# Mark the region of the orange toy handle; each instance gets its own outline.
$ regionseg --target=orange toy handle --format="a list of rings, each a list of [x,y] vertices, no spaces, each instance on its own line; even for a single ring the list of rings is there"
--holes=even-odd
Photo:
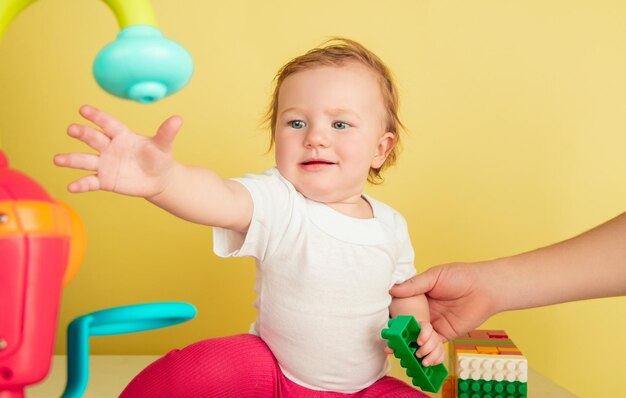
[[[78,271],[83,261],[86,249],[86,235],[84,226],[82,220],[76,211],[69,205],[61,201],[56,202],[67,214],[71,233],[70,246],[70,250],[67,267],[64,274],[61,286],[66,287],[68,283],[72,280]]]

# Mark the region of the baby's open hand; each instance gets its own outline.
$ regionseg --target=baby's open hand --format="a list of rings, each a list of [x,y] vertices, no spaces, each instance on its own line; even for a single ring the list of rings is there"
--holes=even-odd
[[[172,143],[182,124],[182,118],[175,116],[168,119],[161,125],[154,137],[147,137],[134,133],[124,124],[110,115],[92,106],[82,106],[79,113],[86,119],[94,123],[97,127],[80,124],[72,124],[68,129],[68,135],[84,143],[98,153],[72,153],[55,155],[54,162],[57,166],[92,171],[90,175],[84,176],[73,182],[68,187],[69,192],[83,192],[99,190],[111,191],[127,195],[147,197],[159,194],[167,186],[174,163],[171,155]]]
[[[420,323],[421,331],[416,342],[420,347],[415,354],[417,358],[422,358],[422,365],[427,366],[432,366],[443,362],[445,358],[445,351],[443,347],[443,340],[439,334],[434,330],[431,323],[427,322]],[[384,351],[388,354],[393,354],[393,350],[386,346]]]

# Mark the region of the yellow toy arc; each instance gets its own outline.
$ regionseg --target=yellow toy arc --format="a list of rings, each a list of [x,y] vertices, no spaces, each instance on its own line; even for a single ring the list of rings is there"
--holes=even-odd
[[[157,26],[156,16],[151,5],[150,0],[101,0],[107,4],[117,19],[120,29],[133,25],[142,25]],[[16,16],[36,0],[2,0],[0,3],[0,40],[7,28]]]

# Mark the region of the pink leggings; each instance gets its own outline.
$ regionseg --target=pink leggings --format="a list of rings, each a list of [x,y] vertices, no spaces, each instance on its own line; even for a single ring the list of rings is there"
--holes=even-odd
[[[205,340],[193,344],[181,350],[173,350],[150,365],[132,380],[122,393],[120,398],[194,398],[276,398],[280,397],[289,398],[428,398],[428,396],[416,390],[400,380],[387,376],[382,378],[369,387],[356,393],[349,394],[310,390],[291,381],[283,375],[275,358],[265,343],[257,336],[246,334]]]

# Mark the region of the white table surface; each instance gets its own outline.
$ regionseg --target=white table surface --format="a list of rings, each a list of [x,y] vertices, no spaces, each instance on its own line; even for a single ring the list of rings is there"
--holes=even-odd
[[[108,398],[117,397],[132,378],[150,363],[156,360],[159,356],[145,355],[120,356],[116,355],[95,355],[90,357],[90,374],[89,383],[84,398]],[[51,370],[47,378],[41,383],[26,390],[26,398],[47,398],[60,397],[65,386],[66,376],[66,357],[57,355],[53,357]],[[528,398],[574,398],[577,397],[532,369],[529,369]],[[392,364],[391,375],[408,381],[403,370],[395,360]],[[437,393],[434,397],[441,397]]]

